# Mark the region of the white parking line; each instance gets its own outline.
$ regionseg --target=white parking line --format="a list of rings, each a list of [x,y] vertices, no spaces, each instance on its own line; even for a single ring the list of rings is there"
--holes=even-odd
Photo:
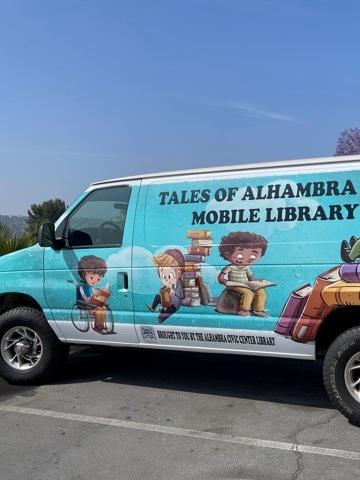
[[[171,435],[215,441],[224,443],[244,445],[263,448],[267,448],[326,456],[356,460],[360,460],[360,452],[318,447],[313,446],[259,439],[249,437],[235,436],[227,434],[221,434],[189,429],[143,423],[103,417],[91,416],[47,410],[14,406],[4,404],[0,406],[0,412],[5,412],[15,414],[32,415],[66,420],[71,421],[103,425],[121,428],[138,430]]]

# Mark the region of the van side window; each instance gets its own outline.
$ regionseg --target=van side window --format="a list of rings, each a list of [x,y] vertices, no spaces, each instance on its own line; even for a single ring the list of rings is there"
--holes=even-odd
[[[67,247],[84,247],[93,246],[102,247],[113,246],[120,247],[122,244],[123,234],[125,226],[126,214],[130,196],[131,190],[130,186],[121,186],[96,190],[89,194],[68,218],[66,229]]]

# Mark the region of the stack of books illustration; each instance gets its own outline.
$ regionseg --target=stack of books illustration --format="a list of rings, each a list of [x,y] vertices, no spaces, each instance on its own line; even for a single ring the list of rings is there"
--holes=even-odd
[[[184,254],[185,266],[183,277],[183,284],[185,297],[183,301],[183,305],[192,307],[196,306],[212,304],[213,298],[208,284],[203,280],[202,273],[202,265],[210,254],[213,243],[212,235],[211,231],[205,230],[189,230],[187,233],[187,238],[191,239],[191,245],[188,249],[188,254]]]

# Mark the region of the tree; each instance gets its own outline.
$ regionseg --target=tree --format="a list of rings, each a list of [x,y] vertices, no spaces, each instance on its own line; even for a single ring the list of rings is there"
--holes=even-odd
[[[340,135],[337,141],[335,156],[360,154],[360,128],[354,127],[356,128],[350,128],[343,131]]]
[[[0,256],[2,256],[13,252],[30,246],[34,243],[32,237],[29,233],[25,233],[20,235],[16,235],[10,232],[10,231],[6,225],[0,223]]]
[[[27,226],[27,231],[32,237],[37,242],[37,237],[40,226],[44,223],[54,223],[62,214],[65,210],[66,206],[64,201],[58,198],[48,200],[40,204],[32,204],[28,212]]]

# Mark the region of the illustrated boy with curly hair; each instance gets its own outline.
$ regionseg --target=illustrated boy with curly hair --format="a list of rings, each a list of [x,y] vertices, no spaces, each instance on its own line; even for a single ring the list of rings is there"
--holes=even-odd
[[[94,330],[100,333],[106,332],[106,305],[93,305],[93,296],[96,291],[95,285],[98,285],[105,275],[107,271],[107,266],[105,261],[102,258],[91,255],[82,257],[78,263],[78,273],[82,280],[81,284],[77,287],[77,300],[79,304],[83,303],[89,306],[90,311],[94,314],[95,320]]]
[[[265,254],[268,243],[266,239],[262,236],[254,233],[246,232],[233,232],[222,238],[219,250],[220,256],[231,263],[223,268],[218,278],[219,282],[238,294],[239,294],[239,302],[237,314],[243,316],[249,316],[251,311],[254,316],[264,317],[268,316],[265,310],[267,295],[266,291],[264,287],[274,285],[270,282],[255,278],[250,270],[249,266],[256,263]]]

